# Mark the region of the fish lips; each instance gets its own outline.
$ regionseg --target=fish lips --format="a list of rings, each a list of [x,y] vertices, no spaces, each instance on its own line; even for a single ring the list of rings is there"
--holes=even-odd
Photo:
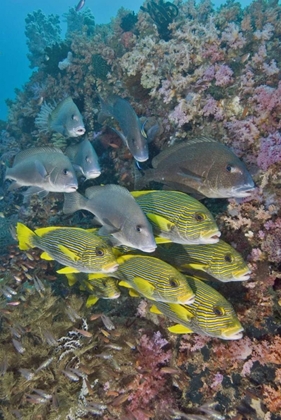
[[[141,247],[139,249],[144,252],[149,253],[153,253],[156,249],[156,244],[153,248],[153,246],[149,246]]]
[[[237,274],[233,276],[233,281],[244,281],[249,280],[251,272],[249,269],[248,271],[243,273],[244,274]]]
[[[240,339],[243,337],[243,333],[244,329],[242,326],[240,329],[236,328],[230,328],[226,330],[222,333],[221,338],[227,340],[235,340]]]
[[[196,296],[195,295],[191,295],[188,299],[183,301],[179,302],[180,304],[189,305],[193,304],[195,301]]]
[[[71,185],[67,185],[64,190],[65,193],[70,193],[75,192],[78,188],[78,184],[69,184]]]
[[[245,185],[239,188],[233,188],[232,192],[230,193],[232,194],[231,197],[235,197],[240,198],[249,197],[255,189],[256,188],[254,184],[247,184],[249,185]]]
[[[117,270],[119,266],[120,265],[116,262],[112,262],[107,264],[106,264],[102,266],[102,272],[105,273],[111,273],[117,271]]]
[[[213,244],[218,242],[222,232],[218,231],[209,236],[200,237],[200,241],[199,244]]]

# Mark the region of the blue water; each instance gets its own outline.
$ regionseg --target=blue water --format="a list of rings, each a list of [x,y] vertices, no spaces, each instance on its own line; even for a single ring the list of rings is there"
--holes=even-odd
[[[1,6],[0,21],[0,119],[6,120],[7,116],[7,107],[5,101],[6,98],[14,99],[15,95],[14,88],[21,88],[28,79],[32,71],[29,67],[29,62],[26,56],[27,52],[26,39],[24,32],[25,28],[25,18],[27,14],[40,9],[46,14],[57,14],[60,16],[78,3],[78,0],[74,1],[70,0],[50,0],[46,1],[30,0],[5,0]],[[130,10],[138,11],[143,2],[142,0],[86,0],[86,6],[89,7],[94,15],[97,24],[105,23],[109,22],[111,17],[115,15],[120,7],[124,7]],[[216,0],[213,5],[218,6],[224,3],[224,1]],[[241,4],[245,6],[251,2],[248,0],[244,0]]]

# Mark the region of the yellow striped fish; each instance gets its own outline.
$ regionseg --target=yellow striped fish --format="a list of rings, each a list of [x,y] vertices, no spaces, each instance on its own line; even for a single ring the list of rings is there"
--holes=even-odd
[[[151,308],[151,312],[164,315],[178,324],[168,328],[170,332],[181,334],[185,334],[194,332],[198,334],[229,340],[234,340],[242,338],[243,327],[238,319],[232,306],[223,296],[214,289],[205,283],[195,278],[188,277],[188,282],[195,294],[195,299],[193,303],[187,306],[183,305],[159,302],[154,302]]]
[[[165,238],[164,242],[173,242],[183,244],[198,244],[215,243],[219,240],[220,232],[212,215],[204,205],[194,198],[184,193],[176,191],[170,191],[152,190],[150,191],[133,191],[131,193],[148,218],[152,225],[155,234],[161,238]],[[162,241],[156,239],[157,244]]]
[[[66,266],[56,272],[61,273],[73,273],[77,272],[92,273],[109,273],[117,270],[118,264],[112,251],[110,246],[100,237],[89,231],[80,228],[64,227],[49,227],[37,229],[34,232],[22,223],[17,223],[17,235],[19,242],[19,249],[24,250],[36,247],[44,251],[41,255],[41,259],[54,260]]]
[[[156,252],[156,256],[174,266],[180,271],[186,272],[192,270],[201,270],[205,272],[218,280],[223,282],[238,281],[244,281],[249,279],[250,275],[250,270],[243,258],[233,247],[222,240],[218,240],[220,241],[214,244],[190,245],[182,245],[173,243],[158,245]]]
[[[74,285],[76,282],[80,282],[80,290],[84,290],[91,293],[86,302],[86,308],[93,306],[100,298],[105,299],[117,299],[120,295],[120,291],[117,286],[117,279],[104,274],[95,275],[93,278],[93,274],[79,273],[73,273],[69,274],[66,274],[67,279],[70,286]]]
[[[148,298],[148,299],[166,302],[183,303],[188,305],[194,301],[194,294],[187,282],[185,276],[170,265],[154,257],[151,257],[139,255],[125,255],[118,258],[119,268],[117,272],[113,276],[117,275],[120,280],[119,285],[136,290],[139,294]]]

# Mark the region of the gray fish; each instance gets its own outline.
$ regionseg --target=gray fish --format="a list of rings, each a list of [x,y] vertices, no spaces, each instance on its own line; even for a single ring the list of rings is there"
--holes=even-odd
[[[84,125],[81,114],[79,110],[73,101],[71,97],[68,97],[62,101],[58,104],[50,105],[44,102],[38,115],[35,120],[36,125],[41,132],[46,132],[53,131],[58,132],[67,137],[77,137],[82,135],[86,132]]]
[[[153,169],[149,169],[144,172],[143,179],[140,179],[137,188],[151,181],[159,182],[170,188],[184,192],[212,198],[247,197],[255,187],[253,180],[244,163],[226,146],[208,137],[199,137],[172,146],[164,150],[152,160]]]
[[[76,12],[80,11],[84,6],[85,4],[85,0],[80,0],[76,7],[75,8]]]
[[[28,149],[17,154],[12,167],[6,169],[5,179],[10,179],[16,181],[10,185],[10,190],[24,186],[30,186],[27,195],[44,193],[40,196],[44,196],[46,192],[62,192],[69,193],[75,191],[78,187],[78,183],[74,169],[68,157],[64,155],[60,149],[49,147],[38,147]]]
[[[76,192],[72,194],[66,194],[65,197],[63,210],[65,214],[69,214],[81,209],[87,210],[94,214],[98,223],[103,226],[99,233],[103,235],[110,234],[121,244],[139,249],[145,252],[154,252],[156,245],[152,230],[152,227],[140,207],[127,189],[118,185],[109,184],[104,186],[96,186],[86,189],[85,197]]]
[[[115,95],[111,95],[105,100],[101,99],[102,108],[98,118],[99,122],[101,123],[108,117],[112,117],[118,122],[121,131],[115,130],[122,139],[136,160],[142,162],[148,160],[149,155],[148,150],[147,137],[144,131],[143,126],[131,105],[124,99]]]
[[[74,167],[74,169],[81,173],[86,179],[93,179],[99,176],[101,172],[100,166],[98,161],[98,157],[92,145],[89,140],[85,139],[81,143],[71,146],[67,147],[65,153],[69,158]]]

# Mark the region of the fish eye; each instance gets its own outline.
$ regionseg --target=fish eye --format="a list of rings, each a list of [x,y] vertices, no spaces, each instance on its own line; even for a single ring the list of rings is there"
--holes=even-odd
[[[225,311],[223,307],[218,306],[214,306],[213,308],[213,312],[216,316],[220,316],[219,317],[224,315],[225,313]]]
[[[197,222],[201,222],[205,219],[205,215],[202,213],[197,212],[197,213],[194,214],[194,217]]]
[[[63,169],[63,174],[65,175],[69,175],[70,174],[70,170],[66,168]]]
[[[90,158],[91,157],[87,156],[86,155],[85,160],[87,163],[90,163]]]
[[[233,166],[231,164],[227,164],[225,168],[227,172],[232,172],[233,170]]]
[[[169,283],[172,288],[175,288],[179,286],[179,283],[177,279],[171,277],[170,279],[169,277]]]
[[[232,255],[228,253],[229,254],[225,254],[224,258],[225,262],[229,263],[233,262],[233,260]]]
[[[71,116],[72,120],[77,121],[78,121],[78,117],[74,114]]]
[[[142,227],[139,225],[136,226],[136,231],[140,233],[142,232]]]
[[[95,251],[97,256],[103,256],[104,254],[104,249],[99,247],[98,248],[97,246]]]

